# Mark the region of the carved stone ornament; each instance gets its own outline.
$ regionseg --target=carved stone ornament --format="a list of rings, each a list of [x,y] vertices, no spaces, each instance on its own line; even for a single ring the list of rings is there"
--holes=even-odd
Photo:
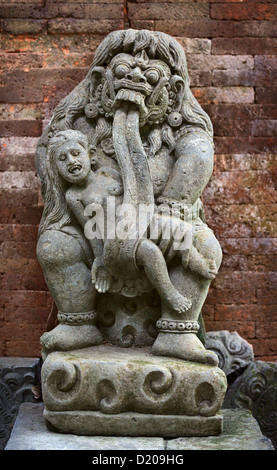
[[[170,370],[181,361],[193,363],[195,368],[204,367],[211,374],[218,370],[218,354],[205,349],[201,340],[201,310],[211,282],[215,277],[221,264],[222,250],[211,229],[206,225],[200,196],[211,176],[213,168],[213,131],[211,121],[191,93],[184,51],[177,41],[164,33],[130,29],[109,34],[98,47],[90,70],[85,78],[54,110],[52,119],[39,140],[36,157],[38,173],[41,179],[44,208],[39,230],[37,255],[58,311],[58,325],[41,337],[45,362],[42,372],[43,378],[48,366],[57,364],[57,373],[51,371],[51,385],[63,369],[62,353],[80,350],[80,362],[84,354],[93,370],[97,371],[102,358],[96,351],[104,341],[107,355],[115,353],[115,361],[121,357],[117,348],[147,347],[153,365],[153,357],[159,363],[159,356],[173,359]],[[108,372],[99,378],[99,384],[108,383],[107,393],[118,397],[118,381],[109,379],[110,367],[104,362]],[[217,403],[222,402],[226,388],[225,375],[219,374],[221,385],[213,392],[207,387],[207,400],[213,402],[209,393],[215,394]],[[182,410],[177,408],[162,407],[161,415],[198,415],[197,408]],[[93,411],[84,396],[82,410]],[[44,397],[49,397],[47,381],[43,379]],[[46,409],[54,411],[55,406],[45,398]],[[78,374],[74,390],[83,389],[78,382],[83,376]],[[181,383],[192,370],[183,368]],[[71,395],[67,379],[61,389]],[[52,362],[53,353],[62,355],[57,363]],[[55,417],[55,427],[63,431],[61,418],[58,425]],[[125,377],[127,390],[133,385]],[[136,412],[131,401],[128,410]],[[205,386],[200,397],[205,401]],[[59,413],[67,412],[65,403]],[[104,408],[101,413],[111,413]],[[91,355],[84,352],[88,347]]]
[[[219,360],[219,367],[224,371],[227,376],[239,369],[245,368],[248,365],[254,360],[254,354],[252,345],[245,340],[236,332],[230,332],[226,330],[219,331],[207,332],[205,339],[205,347],[210,350],[214,351],[217,355]]]
[[[263,434],[271,440],[277,451],[277,363],[258,361],[253,361],[248,366],[241,376],[237,378],[228,390],[224,402],[224,408],[245,408],[250,410],[257,421]]]
[[[4,448],[10,434],[21,403],[26,402],[34,401],[34,392],[33,388],[35,384],[38,384],[39,366],[39,359],[2,357],[0,360],[0,451]]]

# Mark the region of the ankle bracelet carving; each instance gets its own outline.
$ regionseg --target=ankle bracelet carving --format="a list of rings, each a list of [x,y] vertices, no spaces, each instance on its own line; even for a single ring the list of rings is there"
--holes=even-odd
[[[197,333],[199,329],[199,323],[196,321],[189,321],[191,320],[186,321],[172,320],[159,319],[156,324],[157,327],[160,332],[169,333]]]
[[[69,313],[59,312],[57,316],[59,322],[63,324],[72,325],[79,325],[87,323],[93,323],[96,319],[96,312],[92,311],[88,312],[76,313]]]

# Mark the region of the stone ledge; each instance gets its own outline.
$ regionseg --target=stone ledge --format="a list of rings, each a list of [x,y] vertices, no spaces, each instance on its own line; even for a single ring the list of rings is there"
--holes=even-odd
[[[192,450],[274,450],[270,440],[261,434],[258,424],[249,411],[241,409],[232,410],[228,409],[222,410],[224,421],[223,434],[219,436],[203,437],[198,438],[194,437],[165,440],[161,438],[153,437],[77,436],[73,434],[62,434],[51,431],[47,428],[43,415],[43,403],[38,404],[24,403],[21,406],[10,438],[6,446],[5,450],[96,450],[109,451],[118,450],[122,451],[133,450],[145,450],[170,451],[175,449],[179,451]]]
[[[141,436],[148,437],[154,436],[161,437],[178,437],[180,434],[184,436],[216,436],[221,434],[222,430],[222,416],[220,412],[213,416],[209,417],[197,416],[170,415],[145,414],[128,412],[117,414],[104,414],[100,412],[84,411],[53,412],[45,410],[44,416],[50,427],[57,430],[62,429],[62,432],[75,433],[79,435],[95,435],[96,432],[102,435],[113,436],[128,436],[137,437]]]

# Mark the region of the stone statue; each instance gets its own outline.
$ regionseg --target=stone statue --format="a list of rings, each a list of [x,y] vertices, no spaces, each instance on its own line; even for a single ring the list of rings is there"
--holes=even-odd
[[[213,168],[212,126],[209,118],[191,93],[184,51],[178,42],[164,33],[130,30],[110,33],[98,47],[90,70],[86,77],[55,109],[51,120],[40,139],[37,150],[37,167],[41,180],[45,206],[39,230],[37,253],[48,286],[57,307],[59,324],[51,331],[44,334],[41,339],[46,364],[56,351],[62,354],[78,350],[86,355],[88,350],[97,355],[103,341],[115,347],[150,347],[151,364],[159,364],[159,356],[212,366],[217,370],[218,360],[216,353],[205,349],[199,335],[199,323],[201,312],[211,281],[217,274],[222,258],[221,248],[213,233],[206,224],[200,196],[208,182]]]

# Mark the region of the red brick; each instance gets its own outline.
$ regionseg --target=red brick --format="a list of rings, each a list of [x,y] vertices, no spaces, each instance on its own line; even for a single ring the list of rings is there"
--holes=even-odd
[[[233,37],[234,23],[231,21],[216,21],[214,20],[184,21],[184,19],[169,20],[164,18],[160,20],[155,20],[155,29],[166,33],[174,36],[195,37],[203,38],[212,37]],[[134,29],[134,20],[132,20],[131,25]]]
[[[257,86],[270,87],[274,86],[274,83],[277,84],[277,74],[276,70],[274,71],[255,69],[257,70],[216,70],[213,72],[212,83],[215,86],[247,86]]]
[[[2,74],[1,84],[6,86],[10,83],[13,83],[13,85],[24,86],[33,86],[41,91],[43,86],[51,86],[62,87],[63,84],[70,83],[71,86],[75,86],[85,77],[87,70],[83,68],[73,67],[75,68],[70,68],[44,69],[40,68],[36,69],[31,69],[27,71],[21,70],[14,70],[4,71]]]
[[[34,3],[31,4],[17,3],[16,7],[12,5],[7,2],[1,6],[1,14],[2,18],[45,18],[45,9],[43,5],[39,5]]]
[[[33,189],[26,188],[20,189],[4,189],[0,190],[0,196],[3,206],[8,207],[12,207],[16,206],[21,208],[26,207],[28,208],[32,206],[36,206],[38,203],[38,194],[37,190]]]
[[[276,152],[277,144],[277,137],[214,137],[216,153],[236,153],[257,153],[268,152],[272,153]]]
[[[263,103],[268,104],[276,103],[277,101],[277,87],[266,87],[268,88],[261,87],[257,87],[256,90],[256,102],[259,104]]]
[[[276,270],[277,260],[277,256],[276,254],[272,255],[261,255],[257,254],[257,255],[248,256],[247,259],[247,267],[250,271],[263,272],[270,271],[268,272],[273,272]]]
[[[7,259],[14,258],[35,258],[36,260],[36,244],[37,243],[25,241],[27,242],[20,242],[6,241],[2,243],[2,254],[3,258],[9,258]]]
[[[77,1],[73,3],[73,2],[60,3],[52,0],[48,0],[46,4],[45,13],[45,17],[48,18],[62,17],[83,18],[84,16],[84,9],[83,4],[78,3]]]
[[[42,54],[30,52],[15,52],[11,53],[7,52],[0,53],[0,58],[1,64],[3,69],[22,68],[28,67],[29,68],[37,68],[42,67],[43,61]]]
[[[256,136],[277,136],[277,120],[259,120],[261,119],[252,121],[251,130],[251,135]]]
[[[209,331],[213,331],[228,330],[231,332],[237,331],[236,332],[243,338],[247,340],[252,344],[252,339],[255,338],[255,324],[254,322],[250,322],[244,323],[240,321],[208,321],[206,326],[206,330]]]
[[[17,242],[31,241],[33,242],[37,240],[37,230],[36,226],[32,225],[14,225],[8,224],[10,225],[0,225],[0,242],[8,240],[11,241],[19,241]]]
[[[222,54],[259,55],[272,55],[277,54],[277,39],[273,38],[250,38],[252,37],[242,38],[236,37],[231,40],[226,38],[216,38],[212,39],[212,54]]]
[[[0,356],[2,357],[6,355],[5,353],[6,351],[6,342],[5,340],[0,338]],[[0,322],[0,328],[1,330],[1,326],[2,326]]]
[[[263,321],[268,322],[275,318],[276,312],[274,306],[270,305],[265,305],[249,304],[249,305],[234,303],[230,305],[218,305],[214,306],[215,314],[214,320],[225,321],[225,320],[232,321],[241,321],[245,322],[252,321]]]
[[[13,324],[23,320],[24,319],[26,323],[30,324],[36,320],[36,323],[44,323],[51,308],[53,302],[49,293],[44,291],[42,292],[21,290],[21,291],[8,290],[6,291],[2,290],[1,295],[0,306],[5,305],[5,321]]]
[[[238,136],[242,135],[249,136],[251,132],[251,122],[248,110],[245,106],[241,105],[225,103],[226,104],[203,105],[204,108],[211,118],[214,130],[214,134],[217,136]]]
[[[272,20],[276,19],[277,15],[277,6],[273,4],[270,5],[258,3],[243,3],[239,2],[241,3],[213,4],[211,6],[211,16],[212,18],[228,20],[228,19],[241,20]]]
[[[192,87],[192,91],[195,97],[201,105],[213,103],[213,104],[224,103],[242,103],[240,104],[249,103],[254,103],[254,91],[252,87],[239,87],[235,86],[231,87],[200,87],[198,88]]]
[[[28,34],[40,34],[46,31],[47,25],[47,20],[25,19],[7,19],[3,20],[2,27],[3,32],[11,33],[15,35]]]
[[[177,3],[171,4],[169,9],[167,4],[158,2],[156,3],[140,3],[139,9],[136,4],[130,3],[128,5],[128,15],[130,20],[135,19],[145,19],[164,20],[166,14],[168,20],[179,20],[180,18],[184,18],[188,21],[204,19],[205,18],[209,18],[209,3],[195,3],[191,4],[187,3]]]
[[[247,239],[243,238],[231,238],[229,239],[225,239],[221,241],[221,245],[223,250],[224,255],[227,254],[245,254],[247,255],[259,253],[260,254],[274,255],[277,250],[277,238],[251,238]]]
[[[30,171],[35,170],[34,154],[27,154],[23,157],[22,158],[16,154],[12,155],[4,155],[3,151],[2,154],[3,158],[0,159],[0,170],[1,172],[12,171]],[[4,150],[2,146],[1,151]]]
[[[24,120],[22,121],[16,120],[12,121],[0,121],[0,137],[20,136],[21,137],[27,136],[34,137],[39,137],[42,133],[42,121],[38,120]]]
[[[109,2],[103,9],[102,1],[98,3],[88,4],[84,4],[84,17],[90,19],[104,19],[108,20],[113,19],[118,19],[123,21],[124,15],[123,1],[121,5],[115,2]]]
[[[123,28],[123,24],[121,20],[112,20],[100,19],[96,20],[92,19],[69,19],[67,18],[63,19],[57,18],[49,20],[48,25],[48,30],[49,34],[66,34],[70,35],[73,34],[80,35],[86,34],[90,35],[101,34],[105,35],[115,30]]]
[[[203,194],[203,200],[204,204],[232,204],[236,203],[245,204],[250,202],[249,192],[249,188],[237,188],[215,187],[206,188]]]
[[[0,102],[17,103],[28,103],[43,102],[43,92],[42,87],[38,87],[30,86],[26,85],[21,87],[21,85],[17,86],[13,84],[12,85],[0,86]]]
[[[272,72],[276,72],[277,64],[277,57],[273,55],[256,55],[254,58],[255,69],[260,69]]]
[[[2,207],[0,213],[0,224],[39,224],[42,214],[42,208],[40,207],[20,208],[14,207]]]
[[[18,357],[22,356],[23,357],[36,357],[40,358],[41,356],[41,347],[38,334],[36,334],[37,338],[35,338],[34,342],[33,340],[23,341],[6,341],[5,348],[5,356]]]
[[[275,288],[273,289],[258,289],[257,293],[258,303],[262,305],[276,305],[277,303],[277,289]]]
[[[255,21],[239,21],[233,23],[233,36],[236,37],[276,37],[276,21]]]
[[[254,350],[255,358],[260,358],[267,357],[269,361],[272,360],[274,361],[277,356],[277,338],[262,339],[262,341],[260,337],[259,339],[253,338],[251,341]],[[272,359],[269,359],[271,355]]]
[[[241,104],[231,103],[222,103],[218,104],[203,104],[203,107],[210,117],[214,126],[217,125],[220,129],[220,118],[229,122],[228,126],[234,126],[235,129],[245,129],[245,123],[249,124],[249,121],[254,120],[273,120],[277,119],[277,107],[273,104],[263,104],[265,105],[251,103],[247,104],[239,103]],[[223,124],[222,128],[224,128],[228,136],[229,131]],[[250,127],[248,127],[249,134],[250,136]]]
[[[224,254],[220,269],[222,273],[223,272],[227,274],[228,272],[239,271],[246,271],[249,269],[247,263],[247,257],[244,255],[238,254],[240,255],[228,255]],[[221,239],[221,245],[223,240],[225,239]]]

